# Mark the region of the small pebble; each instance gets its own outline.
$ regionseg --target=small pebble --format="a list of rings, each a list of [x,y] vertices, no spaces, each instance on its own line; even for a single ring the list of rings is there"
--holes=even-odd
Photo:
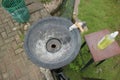
[[[13,31],[17,30],[17,27],[15,27],[12,29]]]

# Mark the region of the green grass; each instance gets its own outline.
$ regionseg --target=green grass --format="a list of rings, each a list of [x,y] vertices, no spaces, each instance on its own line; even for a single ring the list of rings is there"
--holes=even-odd
[[[104,29],[108,29],[112,32],[116,31],[116,30],[120,31],[120,2],[116,2],[116,0],[79,0],[81,1],[79,7],[79,13],[78,17],[83,21],[86,21],[88,26],[88,32],[84,33],[82,36],[89,33],[99,31]],[[100,78],[108,80],[120,80],[120,75],[119,77],[120,69],[120,56],[116,56],[108,59],[103,63],[99,66],[98,67],[94,67],[95,65],[95,63],[91,65],[85,70],[84,71],[76,70],[76,71],[70,68],[70,65],[66,66],[64,71],[67,76],[70,77],[71,80],[82,80],[81,77],[99,78]],[[80,54],[73,62],[72,61],[73,66],[78,66],[79,68],[79,69],[81,68],[83,64],[87,62],[91,56],[89,52],[88,54],[87,51],[88,47],[86,45],[85,47],[82,51],[82,54],[84,58],[84,63],[82,63]],[[120,45],[120,35],[118,36],[117,37],[117,41]]]
[[[82,20],[87,22],[89,30],[87,33],[92,33],[90,32],[98,31],[104,29],[108,29],[112,32],[118,30],[120,31],[120,27],[119,29],[120,25],[120,2],[116,2],[116,0],[84,0],[86,1],[81,0],[81,3],[79,7],[79,13],[78,17]],[[119,36],[117,40],[120,42],[120,38]]]

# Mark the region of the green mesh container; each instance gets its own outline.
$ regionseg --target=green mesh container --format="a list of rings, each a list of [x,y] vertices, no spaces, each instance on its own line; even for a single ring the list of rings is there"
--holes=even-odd
[[[13,19],[15,19],[17,22],[22,23],[27,22],[29,20],[30,16],[29,11],[25,4],[24,0],[2,0],[2,8],[3,6],[6,11],[7,9],[7,13],[8,12],[12,15]]]

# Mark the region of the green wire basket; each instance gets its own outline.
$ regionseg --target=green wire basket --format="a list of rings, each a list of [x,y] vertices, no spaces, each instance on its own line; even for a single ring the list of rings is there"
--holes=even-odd
[[[15,19],[17,22],[22,23],[27,22],[29,20],[30,16],[29,10],[28,9],[25,4],[24,0],[2,0],[2,6],[6,11],[12,15],[13,19]]]

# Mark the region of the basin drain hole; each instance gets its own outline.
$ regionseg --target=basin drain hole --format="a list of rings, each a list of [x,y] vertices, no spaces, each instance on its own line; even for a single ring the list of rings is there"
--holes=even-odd
[[[56,46],[57,45],[53,44],[52,43],[51,48],[56,48]]]

